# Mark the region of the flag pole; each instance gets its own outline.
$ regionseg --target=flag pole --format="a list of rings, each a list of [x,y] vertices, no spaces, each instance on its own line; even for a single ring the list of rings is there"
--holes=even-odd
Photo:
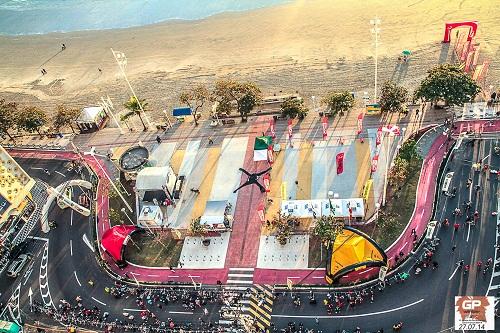
[[[126,81],[135,99],[136,99],[140,109],[148,124],[148,127],[151,127],[151,124],[144,110],[140,101],[137,97],[135,92],[130,83],[122,65],[118,59],[115,52],[111,47],[110,49],[118,65],[120,70]]]

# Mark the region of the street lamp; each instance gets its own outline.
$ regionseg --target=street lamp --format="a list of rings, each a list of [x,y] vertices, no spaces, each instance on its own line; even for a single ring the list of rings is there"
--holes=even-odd
[[[378,40],[379,34],[381,30],[379,26],[381,22],[377,17],[375,19],[371,20],[370,19],[370,23],[373,27],[371,30],[375,37],[375,67],[374,86],[375,84],[374,91],[374,103],[377,103],[377,92],[378,72]]]
[[[130,212],[133,212],[133,210],[123,196],[116,186],[114,182],[113,182],[108,174],[95,156],[95,147],[92,147],[90,151],[91,152],[84,152],[84,155],[91,155],[112,186],[122,200],[123,202]]]
[[[118,177],[114,179],[116,179],[116,180],[120,185],[123,190],[127,196],[128,196],[132,195],[129,193],[121,182],[120,178]]]
[[[125,208],[122,207],[121,210],[122,213],[124,213],[132,225],[134,225],[134,223],[130,217],[127,213]]]

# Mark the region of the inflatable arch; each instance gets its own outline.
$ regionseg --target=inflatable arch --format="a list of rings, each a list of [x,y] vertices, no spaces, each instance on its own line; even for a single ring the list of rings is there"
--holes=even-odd
[[[469,26],[469,32],[468,36],[467,41],[471,41],[475,36],[477,31],[478,23],[478,21],[464,21],[462,22],[449,22],[445,24],[445,32],[443,40],[443,43],[449,43],[450,41],[451,34],[451,30],[458,27],[465,26]]]

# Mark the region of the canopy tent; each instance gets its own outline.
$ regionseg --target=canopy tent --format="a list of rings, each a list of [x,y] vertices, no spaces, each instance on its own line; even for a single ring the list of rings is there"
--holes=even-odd
[[[169,180],[170,171],[170,167],[148,167],[141,170],[137,175],[136,184],[135,186],[137,191],[157,190],[161,190],[165,186],[166,186]]]
[[[203,215],[200,220],[200,224],[203,225],[215,226],[224,224],[227,202],[225,199],[220,201],[209,201],[206,203],[206,207]]]
[[[339,218],[345,217],[358,218],[363,218],[365,214],[365,210],[363,198],[349,198],[347,199],[325,199],[303,200],[283,200],[281,203],[281,211],[291,215],[292,217],[303,218],[313,218],[316,216],[332,216]]]
[[[119,225],[113,227],[109,229],[104,233],[102,237],[101,244],[102,248],[116,261],[119,266],[124,263],[123,255],[125,247],[132,234],[140,229],[135,226],[129,225]]]
[[[268,150],[269,146],[271,146],[273,142],[271,136],[261,136],[255,138],[254,149],[254,153],[253,160],[256,161],[267,161],[268,159]]]
[[[99,106],[91,106],[83,108],[79,116],[76,120],[76,124],[81,132],[85,132],[94,131],[104,127],[105,123],[107,119],[107,115],[103,107]]]
[[[333,284],[348,273],[352,271],[363,269],[370,267],[377,267],[386,266],[388,261],[387,256],[383,250],[378,245],[378,244],[367,235],[356,229],[351,227],[344,227],[341,233],[337,236],[335,240],[330,242],[325,279],[328,283]]]

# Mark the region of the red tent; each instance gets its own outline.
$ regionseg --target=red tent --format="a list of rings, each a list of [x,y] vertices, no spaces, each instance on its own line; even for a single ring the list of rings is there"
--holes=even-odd
[[[104,233],[101,241],[101,245],[105,251],[111,255],[114,260],[118,263],[123,262],[123,254],[125,246],[129,239],[131,234],[138,230],[137,226],[125,225],[119,225],[113,227],[109,229]]]

